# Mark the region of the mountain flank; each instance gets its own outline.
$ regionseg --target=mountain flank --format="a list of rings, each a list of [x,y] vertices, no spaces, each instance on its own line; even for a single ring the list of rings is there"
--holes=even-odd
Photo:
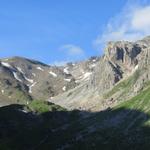
[[[104,55],[100,56],[92,57],[84,61],[76,62],[70,62],[63,66],[54,66],[45,64],[38,61],[20,57],[15,57],[4,59],[0,59],[0,149],[5,150],[53,150],[97,150],[101,149],[106,150],[149,150],[150,146],[149,142],[150,138],[150,38],[149,36],[135,42],[121,41],[114,42],[112,41],[107,44]]]
[[[149,75],[150,53],[149,55],[150,43],[150,37],[148,36],[141,40],[134,42],[121,41],[113,42],[109,42],[106,47],[104,55],[100,57],[92,57],[88,60],[72,63],[68,63],[63,66],[51,66],[37,61],[19,57],[15,57],[4,59],[0,59],[0,100],[1,98],[0,105],[3,106],[9,104],[17,103],[22,104],[27,104],[31,100],[36,99],[40,99],[45,101],[49,101],[60,105],[68,109],[73,109],[90,110],[94,111],[106,109],[106,108],[115,106],[119,102],[123,100],[131,98],[136,95],[145,88],[150,79]]]

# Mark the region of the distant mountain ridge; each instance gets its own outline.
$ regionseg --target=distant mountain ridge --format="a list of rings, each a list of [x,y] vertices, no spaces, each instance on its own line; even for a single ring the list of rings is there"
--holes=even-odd
[[[113,42],[109,42],[106,47],[104,55],[100,57],[92,57],[87,60],[74,63],[69,63],[64,66],[50,66],[45,64],[38,61],[28,59],[19,57],[15,57],[4,59],[0,59],[0,105],[2,106],[7,104],[16,103],[28,103],[29,100],[35,99],[39,99],[53,102],[69,109],[96,110],[104,109],[116,105],[121,99],[123,96],[125,100],[134,96],[143,89],[144,89],[146,84],[150,79],[149,74],[149,68],[150,57],[149,52],[150,44],[150,37],[148,36],[141,40],[134,42],[121,41]]]
[[[50,66],[45,64],[38,61],[28,59],[20,57],[11,57],[13,58],[1,59],[0,60],[0,88],[1,94],[0,92],[1,105],[2,105],[21,102],[22,103],[27,103],[26,100],[31,99],[41,99],[46,100],[51,99],[55,96],[66,91],[71,89],[79,85],[82,80],[86,79],[89,74],[87,73],[85,76],[81,77],[84,71],[82,70],[93,70],[86,63],[82,62],[84,67],[80,70],[78,71],[74,66],[76,65],[73,63],[69,63],[65,66],[58,67],[56,66]],[[72,72],[74,76],[71,74]]]

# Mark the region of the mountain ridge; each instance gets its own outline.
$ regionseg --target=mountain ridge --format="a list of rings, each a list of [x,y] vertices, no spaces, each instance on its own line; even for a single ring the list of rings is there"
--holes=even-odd
[[[17,103],[18,97],[14,96],[11,101],[11,93],[15,93],[16,87],[17,85],[19,92],[23,97],[23,99],[41,99],[55,103],[69,109],[79,109],[88,110],[90,109],[95,111],[101,109],[105,109],[112,106],[120,100],[120,95],[123,95],[127,99],[132,97],[136,95],[139,91],[143,89],[144,85],[149,79],[148,75],[149,71],[148,64],[150,60],[149,53],[149,44],[150,38],[146,36],[144,39],[133,42],[123,41],[109,42],[105,49],[105,54],[102,56],[98,56],[92,57],[84,61],[77,62],[73,63],[72,62],[68,63],[64,66],[51,66],[38,61],[26,58],[16,56],[11,58],[0,59],[1,77],[0,81],[6,81],[1,83],[1,92],[0,96],[4,99],[10,99],[8,103],[13,103],[14,99]],[[125,84],[130,86],[118,91],[112,90],[119,85],[123,83],[133,79],[135,75],[137,79],[128,84]],[[127,92],[129,87],[130,87],[130,93]],[[144,68],[147,70],[142,74]],[[29,103],[25,100],[26,101],[22,103]],[[4,92],[8,90],[8,92]],[[114,93],[111,91],[115,91]]]

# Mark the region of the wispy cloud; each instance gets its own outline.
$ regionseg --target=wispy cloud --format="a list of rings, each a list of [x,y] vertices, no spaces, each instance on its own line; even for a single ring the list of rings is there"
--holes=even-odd
[[[84,50],[79,46],[72,44],[65,44],[61,46],[60,46],[58,50],[59,50],[60,54],[63,56],[63,60],[56,60],[52,63],[51,64],[51,65],[62,66],[63,66],[69,62],[73,62],[85,59],[86,58],[86,54]]]
[[[71,44],[67,44],[62,46],[61,45],[60,50],[64,51],[67,55],[74,56],[83,56],[84,54],[84,50],[78,46]]]
[[[66,65],[66,64],[70,61],[65,60],[67,61],[55,61],[51,64],[49,65],[62,66]]]
[[[138,3],[133,2],[129,1],[120,13],[116,16],[110,19],[106,27],[101,35],[98,35],[98,36],[94,42],[94,45],[98,47],[105,44],[109,41],[124,40],[134,41],[143,37],[150,34],[150,5],[147,4],[142,2],[138,1]]]

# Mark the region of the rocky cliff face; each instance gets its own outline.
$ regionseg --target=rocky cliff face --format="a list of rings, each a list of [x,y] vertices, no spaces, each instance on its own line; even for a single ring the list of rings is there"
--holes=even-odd
[[[149,74],[150,72],[150,43],[150,36],[136,42],[119,41],[117,42],[109,42],[105,49],[104,55],[100,57],[92,57],[85,61],[70,63],[60,67],[47,65],[40,62],[23,58],[17,57],[6,59],[0,59],[0,87],[1,92],[0,97],[2,99],[1,105],[17,102],[23,103],[21,102],[27,103],[27,99],[39,99],[48,100],[68,108],[71,109],[81,109],[88,110],[86,109],[96,110],[103,109],[114,106],[118,101],[129,98],[135,95],[146,87],[150,78]]]

